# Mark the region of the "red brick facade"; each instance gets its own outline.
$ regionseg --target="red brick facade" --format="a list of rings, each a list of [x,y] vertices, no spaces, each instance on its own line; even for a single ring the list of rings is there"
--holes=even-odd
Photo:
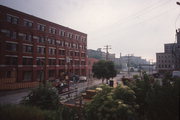
[[[47,80],[64,79],[64,73],[68,73],[70,75],[74,74],[82,76],[86,76],[86,64],[87,38],[87,34],[66,27],[44,20],[40,18],[17,11],[0,5],[0,66],[0,79],[6,80],[6,79],[12,78],[16,80],[11,84],[19,82],[34,82],[39,81],[45,78]]]

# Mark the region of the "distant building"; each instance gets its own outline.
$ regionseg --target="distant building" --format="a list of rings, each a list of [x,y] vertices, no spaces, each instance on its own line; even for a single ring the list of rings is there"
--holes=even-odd
[[[86,55],[87,49],[87,34],[48,21],[22,12],[0,5],[0,89],[16,89],[23,88],[32,87],[40,81],[44,80],[53,80],[57,79],[64,80],[64,74],[74,74],[82,76],[86,76],[86,64],[87,59]]]
[[[100,48],[96,50],[89,49],[87,50],[87,54],[89,58],[95,58],[101,60],[106,60],[106,53],[102,51],[101,50]],[[113,54],[109,53],[108,56],[108,60],[113,61],[115,61],[115,54]]]
[[[173,43],[165,44],[164,47],[164,52],[160,53],[156,53],[156,67],[158,72],[163,72],[167,71],[180,70],[180,30],[177,30],[176,33],[177,43]]]
[[[127,70],[128,68],[128,64],[130,68],[131,67],[137,68],[141,65],[146,64],[150,64],[145,60],[147,59],[142,59],[142,58],[138,56],[131,55],[129,56],[121,56],[120,58],[116,58],[115,60],[115,64],[117,65],[121,65],[122,69]]]

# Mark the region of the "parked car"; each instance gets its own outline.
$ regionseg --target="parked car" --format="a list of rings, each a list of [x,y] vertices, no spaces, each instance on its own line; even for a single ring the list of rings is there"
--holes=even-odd
[[[70,78],[70,82],[71,80],[74,84],[75,83],[79,82],[79,78],[80,79],[78,75],[72,75]]]
[[[87,77],[85,76],[80,76],[79,78],[79,82],[86,82],[87,81]]]

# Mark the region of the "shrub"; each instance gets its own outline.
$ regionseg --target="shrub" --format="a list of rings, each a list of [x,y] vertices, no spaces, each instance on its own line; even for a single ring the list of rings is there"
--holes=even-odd
[[[33,89],[29,94],[29,95],[24,98],[22,102],[23,104],[35,106],[39,107],[43,109],[57,109],[59,105],[59,100],[58,93],[56,89],[57,88],[52,87],[52,86],[48,84],[46,85],[42,85],[37,88]]]
[[[0,106],[0,120],[54,120],[53,115],[54,117],[53,112],[45,110],[40,110],[42,109],[32,106],[16,105],[3,105],[5,106]]]

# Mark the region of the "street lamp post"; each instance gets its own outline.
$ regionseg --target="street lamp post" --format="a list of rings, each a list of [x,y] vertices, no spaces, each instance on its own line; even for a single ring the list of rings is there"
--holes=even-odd
[[[176,2],[177,5],[180,5],[180,2]]]
[[[44,86],[46,83],[46,61],[44,59],[44,61],[40,59],[36,59],[44,65],[44,79],[42,81],[42,69],[40,72],[40,84],[42,82]]]
[[[66,80],[67,83],[68,81],[68,92],[70,88],[70,86],[69,73],[69,68],[70,58],[68,57],[66,57],[66,61],[67,65],[66,73],[67,73],[65,78]]]

